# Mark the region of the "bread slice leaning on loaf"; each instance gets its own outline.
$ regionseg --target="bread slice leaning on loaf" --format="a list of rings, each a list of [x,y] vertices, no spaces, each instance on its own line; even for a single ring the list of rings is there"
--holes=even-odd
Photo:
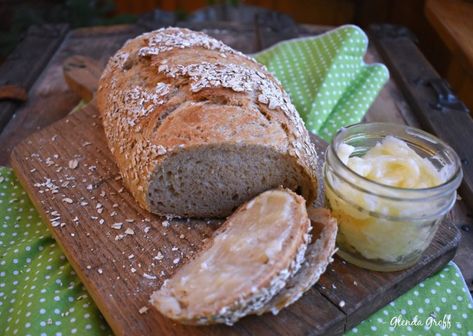
[[[307,210],[312,226],[311,239],[306,251],[303,264],[301,266],[299,271],[287,281],[286,286],[256,313],[261,314],[268,312],[276,314],[282,309],[290,305],[295,302],[320,279],[320,276],[325,272],[327,267],[333,260],[333,256],[336,251],[336,237],[338,228],[336,219],[332,217],[330,211],[324,208],[315,208],[309,206]]]
[[[105,134],[125,184],[141,206],[154,213],[193,217],[222,217],[230,215],[239,205],[266,190],[283,186],[299,193],[310,203],[315,199],[317,187],[315,172],[317,155],[302,121],[282,86],[261,64],[205,34],[178,28],[167,28],[143,34],[127,42],[110,60],[100,80],[97,96],[97,104],[103,119]]]
[[[245,315],[257,312],[277,293],[282,289],[293,274],[297,272],[303,260],[307,245],[309,241],[311,225],[307,214],[305,199],[287,189],[266,191],[243,205],[216,230],[208,245],[192,260],[183,266],[151,296],[151,304],[164,315],[185,324],[201,324],[224,323],[231,325]]]

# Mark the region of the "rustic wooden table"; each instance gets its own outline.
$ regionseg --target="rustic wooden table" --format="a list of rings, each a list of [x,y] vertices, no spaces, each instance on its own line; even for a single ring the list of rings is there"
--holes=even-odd
[[[104,65],[109,57],[129,38],[151,28],[135,25],[128,25],[108,27],[98,27],[69,30],[65,25],[32,27],[20,44],[0,68],[0,85],[14,84],[27,89],[28,99],[23,103],[14,103],[10,101],[0,101],[0,165],[9,166],[9,159],[12,148],[28,135],[66,116],[75,105],[79,102],[80,98],[68,88],[63,76],[62,67],[64,60],[71,55],[79,54],[94,58]],[[406,124],[435,131],[424,113],[418,111],[424,100],[435,102],[437,98],[432,91],[418,85],[425,80],[437,79],[438,75],[424,58],[407,32],[402,29],[387,27],[380,27],[371,31],[371,44],[366,58],[368,62],[383,62],[387,65],[393,75],[363,119],[367,122],[382,121]],[[185,24],[192,28],[201,29],[239,50],[248,53],[255,52],[280,40],[298,36],[314,35],[326,31],[328,27],[301,25],[289,31],[282,31],[216,22],[211,25]],[[473,290],[473,215],[473,209],[460,200],[450,215],[462,234],[460,245],[454,260],[459,265],[470,289]],[[466,135],[462,129],[457,136]],[[455,134],[456,130],[452,129],[449,134]]]

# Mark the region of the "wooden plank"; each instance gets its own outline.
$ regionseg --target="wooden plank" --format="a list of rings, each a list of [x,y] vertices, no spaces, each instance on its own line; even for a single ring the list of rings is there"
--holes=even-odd
[[[255,335],[270,335],[341,334],[345,325],[345,315],[317,291],[311,290],[301,300],[276,316],[269,314],[259,317],[247,317],[231,328],[223,325],[208,327],[190,327],[174,323],[153,310],[140,316],[138,310],[146,305],[150,294],[161,286],[164,280],[171,275],[202,246],[202,240],[211,235],[220,221],[174,220],[169,227],[163,227],[161,218],[152,215],[138,207],[131,195],[126,191],[120,192],[122,186],[117,168],[107,146],[104,133],[96,110],[92,104],[85,108],[41,131],[34,134],[15,148],[12,154],[12,167],[73,267],[116,334],[121,335],[144,335],[160,333],[168,335],[246,334]],[[68,162],[76,158],[79,162],[77,169],[70,169]],[[153,259],[159,251],[165,256],[161,262]],[[120,230],[112,229],[111,225],[118,222],[124,224]],[[127,227],[134,231],[133,235],[123,234]],[[57,187],[44,185],[48,180]],[[155,280],[144,274],[158,276]],[[122,233],[123,238],[115,240]],[[149,233],[144,232],[149,226]]]
[[[471,41],[473,34],[473,3],[465,1],[457,0],[441,1],[443,0],[428,0],[425,4],[425,14],[429,21],[447,46],[458,59],[460,59],[469,75],[473,77],[473,45]]]
[[[388,65],[392,75],[396,80],[413,109],[423,128],[435,134],[455,149],[461,159],[464,176],[463,182],[460,188],[460,193],[469,206],[473,206],[473,136],[473,120],[467,111],[463,111],[455,105],[450,106],[439,101],[432,86],[441,78],[407,36],[401,35],[396,36],[396,32],[391,30],[388,34],[383,33],[383,27],[379,26],[375,33],[377,46],[379,51]],[[452,97],[454,93],[448,92]]]
[[[15,116],[3,130],[0,136],[0,165],[7,165],[11,149],[20,141],[30,134],[64,117],[79,101],[79,96],[69,90],[64,79],[62,68],[64,60],[71,55],[82,55],[94,58],[103,67],[110,56],[130,37],[138,34],[138,28],[131,26],[113,26],[115,27],[80,29],[70,32],[66,37],[50,61],[47,67],[39,76],[29,92],[29,98],[27,102],[17,109]],[[43,48],[36,45],[37,50]],[[32,68],[24,65],[25,69]],[[25,49],[23,52],[28,53]]]
[[[68,29],[68,25],[44,25],[40,26],[32,26],[27,32],[25,37],[7,58],[4,63],[0,66],[0,85],[10,84],[18,86],[22,88],[26,91],[30,89],[39,74],[49,62],[52,56],[62,41]],[[18,103],[9,101],[0,101],[0,131],[4,128],[19,105]]]

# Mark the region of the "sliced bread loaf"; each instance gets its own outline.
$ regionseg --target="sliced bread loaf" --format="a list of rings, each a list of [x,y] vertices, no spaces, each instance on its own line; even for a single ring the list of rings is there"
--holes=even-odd
[[[97,96],[97,104],[102,116],[106,136],[125,184],[141,206],[154,213],[196,217],[222,217],[230,215],[236,207],[262,192],[282,185],[299,193],[310,203],[315,199],[317,187],[315,169],[317,154],[301,119],[281,85],[262,65],[205,34],[178,28],[167,28],[143,34],[127,42],[110,60],[100,80]]]
[[[157,291],[151,297],[151,304],[166,316],[182,323],[197,324],[226,323],[230,325],[242,317],[260,310],[271,298],[283,288],[288,280],[300,267],[309,241],[310,221],[307,214],[305,200],[291,191],[287,190],[272,190],[265,192],[243,205],[217,230],[207,246],[194,259],[183,266]]]

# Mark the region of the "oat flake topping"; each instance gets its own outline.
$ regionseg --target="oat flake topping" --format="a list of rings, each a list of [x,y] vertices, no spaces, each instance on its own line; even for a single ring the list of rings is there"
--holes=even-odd
[[[202,47],[211,50],[216,50],[222,53],[235,51],[221,42],[202,33],[192,31],[187,29],[166,28],[162,28],[154,32],[144,34],[144,38],[148,38],[148,45],[139,50],[138,55],[144,57],[152,55],[157,55],[162,52],[169,51],[176,48]]]

